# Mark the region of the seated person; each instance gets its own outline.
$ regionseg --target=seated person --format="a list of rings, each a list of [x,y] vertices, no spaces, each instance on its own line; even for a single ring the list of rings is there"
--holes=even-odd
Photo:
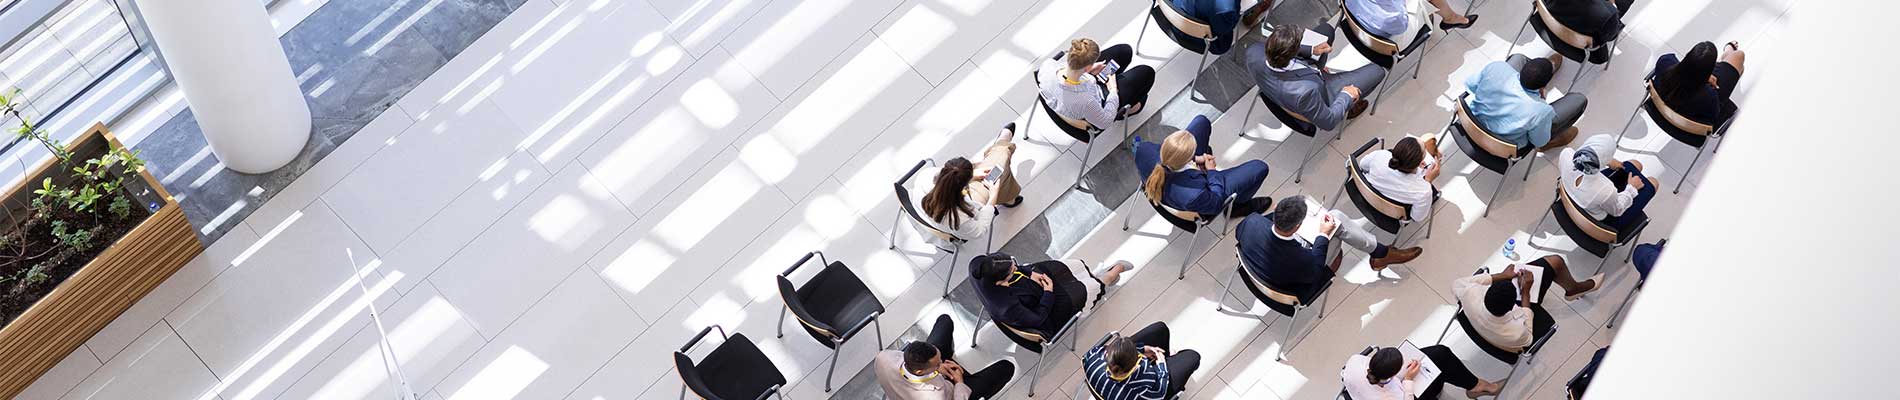
[[[1144,183],[1142,189],[1149,200],[1178,210],[1189,211],[1211,216],[1226,211],[1235,217],[1262,210],[1271,205],[1271,198],[1254,197],[1269,172],[1268,164],[1260,160],[1251,160],[1225,170],[1216,169],[1215,158],[1210,146],[1211,122],[1204,116],[1196,116],[1185,129],[1171,134],[1160,144],[1142,141],[1139,136],[1134,138],[1133,150],[1136,170]],[[1221,210],[1229,194],[1237,198],[1232,210]]]
[[[975,257],[970,263],[979,299],[995,322],[1020,329],[1032,329],[1047,335],[1054,335],[1073,317],[1079,314],[1086,315],[1101,299],[1105,286],[1117,284],[1122,273],[1132,266],[1124,261],[1115,262],[1099,280],[1082,260],[1050,260],[1019,266],[1011,256],[999,252]]]
[[[1426,385],[1418,399],[1438,399],[1443,384],[1469,388],[1465,395],[1470,398],[1498,395],[1502,389],[1501,383],[1481,379],[1475,376],[1457,356],[1446,345],[1435,345],[1418,349],[1441,371],[1434,381],[1426,382],[1415,381],[1421,369],[1420,360],[1405,360],[1402,351],[1395,347],[1386,347],[1372,350],[1370,354],[1356,354],[1348,358],[1340,373],[1346,391],[1353,400],[1407,400],[1416,399],[1410,394],[1416,385]]]
[[[1439,196],[1439,191],[1433,183],[1440,173],[1440,166],[1445,157],[1439,151],[1437,136],[1428,134],[1424,139],[1409,135],[1399,140],[1389,149],[1382,149],[1368,152],[1357,161],[1358,168],[1362,170],[1367,184],[1390,199],[1410,206],[1408,219],[1421,222],[1431,215],[1431,206]]]
[[[1641,278],[1645,279],[1649,275],[1667,242],[1669,239],[1662,239],[1655,243],[1649,244],[1641,244],[1634,248],[1631,256],[1633,261],[1633,265]]]
[[[1554,54],[1547,58],[1531,59],[1520,54],[1513,54],[1503,62],[1493,62],[1467,79],[1468,107],[1477,125],[1520,148],[1535,147],[1541,152],[1563,147],[1577,136],[1576,122],[1580,119],[1587,105],[1587,99],[1580,93],[1567,93],[1560,99],[1546,104],[1546,89],[1562,60],[1561,56]]]
[[[1560,165],[1567,165],[1562,174],[1560,182],[1579,208],[1591,217],[1604,222],[1620,232],[1626,232],[1647,217],[1644,209],[1657,193],[1657,183],[1643,174],[1643,164],[1634,160],[1616,160],[1612,158],[1616,147],[1616,137],[1600,133],[1587,139],[1575,149],[1564,149],[1559,158]]]
[[[1737,108],[1730,98],[1741,77],[1745,55],[1734,41],[1726,45],[1729,50],[1721,56],[1718,63],[1715,46],[1707,41],[1696,44],[1680,61],[1675,53],[1665,54],[1659,58],[1650,77],[1663,100],[1671,109],[1694,121],[1713,126],[1722,123],[1732,116]]]
[[[951,234],[960,239],[973,240],[987,233],[991,220],[997,213],[996,206],[1013,207],[1022,203],[1021,187],[1013,175],[1011,160],[1016,147],[1012,141],[1015,123],[1006,125],[995,141],[983,151],[983,161],[974,164],[962,157],[953,158],[945,162],[938,172],[933,185],[925,195],[913,198],[916,203],[913,207],[922,212],[930,227]],[[923,237],[937,247],[950,248],[956,244],[931,232],[921,232]],[[1001,177],[992,182],[987,179],[993,170],[1000,171]]]
[[[1378,272],[1391,264],[1403,263],[1418,257],[1423,252],[1421,248],[1392,249],[1378,242],[1363,221],[1350,220],[1338,210],[1324,210],[1323,224],[1317,229],[1323,234],[1310,243],[1297,234],[1310,212],[1304,195],[1282,199],[1271,214],[1251,214],[1239,223],[1235,234],[1241,255],[1250,271],[1267,282],[1304,299],[1316,293],[1328,284],[1339,268],[1342,256],[1335,256],[1330,262],[1325,259],[1334,238],[1371,255],[1371,268]]]
[[[1237,33],[1237,26],[1245,20],[1245,25],[1250,26],[1258,22],[1258,17],[1271,7],[1272,0],[1166,0],[1176,9],[1189,18],[1205,23],[1209,26],[1214,37],[1211,47],[1211,54],[1225,54],[1230,48],[1234,37]],[[1175,29],[1163,27],[1162,31],[1172,38],[1183,47],[1195,52],[1203,52],[1201,38],[1189,36]],[[1246,14],[1243,19],[1243,8]]]
[[[1154,68],[1143,65],[1132,65],[1133,49],[1124,43],[1101,50],[1095,41],[1085,38],[1072,40],[1069,50],[1058,58],[1045,60],[1036,71],[1040,94],[1055,112],[1063,117],[1085,121],[1097,128],[1106,127],[1118,120],[1141,111],[1154,81]],[[1118,71],[1106,71],[1109,60],[1120,66]],[[1130,107],[1125,115],[1117,111],[1124,106]],[[1108,79],[1102,81],[1098,74]]]
[[[1183,350],[1176,353],[1170,351],[1168,326],[1161,322],[1154,322],[1131,336],[1113,336],[1100,346],[1091,349],[1083,358],[1083,376],[1088,388],[1102,400],[1164,400],[1182,392],[1191,375],[1199,367],[1200,355],[1193,350]]]
[[[1624,26],[1620,19],[1633,5],[1634,0],[1545,0],[1545,5],[1552,18],[1572,30],[1590,37],[1594,43],[1606,44],[1617,39]],[[1607,45],[1589,54],[1588,62],[1600,64],[1608,61],[1611,50]]]
[[[1494,274],[1478,274],[1453,281],[1453,290],[1464,307],[1464,315],[1478,332],[1484,341],[1497,348],[1512,352],[1521,352],[1550,330],[1555,321],[1539,303],[1531,302],[1531,290],[1547,291],[1553,283],[1564,288],[1566,300],[1573,301],[1588,293],[1600,288],[1601,273],[1584,282],[1575,281],[1562,258],[1556,255],[1549,255],[1526,264],[1542,267],[1550,277],[1536,287],[1532,287],[1533,275],[1522,273],[1513,264]]]
[[[997,361],[975,373],[969,373],[954,360],[953,323],[950,315],[940,315],[927,335],[927,341],[911,341],[899,350],[885,350],[878,353],[874,361],[875,377],[888,398],[903,400],[968,400],[994,398],[1013,377],[1014,365],[1009,360]]]
[[[1301,44],[1305,30],[1291,25],[1277,25],[1264,44],[1250,48],[1245,61],[1262,94],[1276,105],[1323,130],[1335,130],[1345,119],[1355,118],[1369,106],[1362,94],[1373,91],[1384,79],[1387,70],[1375,64],[1368,64],[1357,69],[1338,73],[1326,71],[1322,63],[1311,61],[1333,50],[1328,42],[1309,47]],[[1327,38],[1333,38],[1333,26],[1321,24],[1313,29]]]
[[[1355,21],[1369,33],[1375,36],[1396,41],[1409,36],[1412,32],[1409,25],[1411,19],[1409,7],[1415,0],[1345,0],[1344,7],[1349,9],[1355,17]],[[1447,0],[1429,0],[1440,20],[1439,25],[1440,30],[1447,30],[1469,28],[1476,20],[1479,15],[1459,15],[1447,4]]]

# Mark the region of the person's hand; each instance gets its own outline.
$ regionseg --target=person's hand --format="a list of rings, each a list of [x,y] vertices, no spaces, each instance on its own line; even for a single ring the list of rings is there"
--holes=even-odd
[[[1106,62],[1097,62],[1084,69],[1084,71],[1090,74],[1098,74],[1102,71],[1106,69]]]
[[[1521,271],[1515,268],[1515,264],[1509,264],[1501,273],[1501,275],[1510,278],[1514,278],[1518,276]]]
[[[950,360],[945,360],[940,364],[939,373],[954,383],[962,383],[964,376],[964,370],[957,362]]]
[[[1044,291],[1053,291],[1053,281],[1045,274],[1039,272],[1035,272],[1030,275],[1030,279],[1042,287]]]
[[[1528,298],[1528,294],[1531,290],[1531,287],[1534,282],[1533,274],[1519,273],[1516,278],[1518,285],[1523,293],[1525,294],[1525,298]]]
[[[1331,53],[1332,47],[1329,42],[1319,44],[1312,47],[1313,56],[1316,58]]]
[[[1339,223],[1330,213],[1322,214],[1322,222],[1319,230],[1326,235],[1331,236],[1335,233]]]
[[[1421,363],[1417,360],[1411,360],[1406,363],[1402,374],[1403,380],[1414,380],[1421,370]]]
[[[1165,360],[1166,352],[1159,348],[1154,346],[1144,346],[1142,350],[1148,357],[1158,362]]]
[[[1639,175],[1631,174],[1628,178],[1627,182],[1629,187],[1640,190],[1644,188],[1645,184],[1644,180]]]
[[[1707,79],[1708,84],[1713,88],[1720,88],[1718,81],[1715,76],[1711,75]]]
[[[1211,171],[1216,169],[1215,157],[1211,154],[1205,154],[1196,157],[1195,161],[1202,169]]]
[[[992,170],[986,166],[980,164],[975,166],[975,171],[973,171],[971,180],[975,181],[985,180]]]
[[[1348,95],[1355,100],[1359,99],[1361,95],[1360,89],[1353,85],[1348,85],[1341,89]]]

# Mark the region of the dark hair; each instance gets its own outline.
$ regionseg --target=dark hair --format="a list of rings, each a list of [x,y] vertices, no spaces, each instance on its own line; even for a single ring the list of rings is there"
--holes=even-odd
[[[1118,334],[1109,339],[1104,345],[1104,358],[1107,362],[1107,370],[1112,375],[1118,375],[1126,373],[1136,367],[1139,357],[1139,352],[1133,342],[1125,337]]]
[[[928,343],[921,341],[912,341],[905,345],[903,349],[904,357],[904,368],[909,372],[915,373],[919,371],[923,371],[934,368],[932,361],[938,357],[939,351],[936,347]]]
[[[1716,47],[1713,43],[1705,41],[1697,44],[1675,65],[1659,74],[1656,83],[1658,92],[1666,103],[1685,97],[1705,87],[1707,78],[1712,74],[1717,58]]]
[[[1000,281],[1007,277],[1010,271],[1007,263],[996,262],[1004,253],[993,253],[991,254],[979,255],[973,258],[970,265],[973,276],[977,281],[986,283]]]
[[[1405,173],[1414,173],[1424,160],[1423,144],[1414,137],[1408,136],[1399,140],[1391,150],[1392,156],[1388,164],[1389,168]]]
[[[1517,303],[1518,294],[1514,284],[1509,280],[1491,283],[1485,294],[1484,305],[1487,311],[1496,316],[1503,316],[1514,308]]]
[[[1528,90],[1538,90],[1543,88],[1548,85],[1552,78],[1554,73],[1554,67],[1548,59],[1540,58],[1536,58],[1530,60],[1523,65],[1519,72],[1521,85]]]
[[[1369,383],[1378,383],[1391,378],[1399,372],[1404,361],[1402,353],[1396,348],[1386,347],[1378,350],[1371,355],[1368,365],[1367,376]]]
[[[1304,29],[1288,24],[1278,24],[1273,27],[1273,32],[1266,40],[1264,47],[1265,54],[1269,65],[1275,68],[1285,68],[1292,59],[1298,54],[1304,33]]]
[[[1304,195],[1290,196],[1285,199],[1281,199],[1273,212],[1273,221],[1275,229],[1285,232],[1294,232],[1300,227],[1306,217],[1307,212]]]
[[[957,228],[963,216],[974,217],[974,209],[963,198],[962,192],[973,176],[973,164],[962,156],[946,161],[939,170],[932,188],[922,199],[921,206],[927,217],[953,229]]]

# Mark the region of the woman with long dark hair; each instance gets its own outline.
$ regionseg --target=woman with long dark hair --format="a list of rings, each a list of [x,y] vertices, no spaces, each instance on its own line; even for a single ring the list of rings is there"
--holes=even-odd
[[[931,228],[948,233],[962,240],[972,240],[987,233],[991,220],[997,213],[996,206],[1014,207],[1022,203],[1021,188],[1014,176],[1011,161],[1016,146],[1013,142],[1015,123],[1006,125],[996,140],[984,150],[982,163],[974,163],[963,157],[951,158],[941,166],[930,190],[918,199],[917,209],[923,213]],[[955,246],[950,241],[931,232],[924,232],[924,239],[941,248]]]
[[[1713,43],[1705,41],[1697,44],[1688,52],[1680,57],[1673,53],[1663,55],[1657,61],[1651,77],[1658,93],[1669,107],[1678,113],[1698,122],[1711,125],[1718,125],[1732,116],[1736,108],[1730,97],[1742,76],[1745,54],[1736,42],[1729,42],[1726,46],[1729,50],[1718,57],[1716,47]]]

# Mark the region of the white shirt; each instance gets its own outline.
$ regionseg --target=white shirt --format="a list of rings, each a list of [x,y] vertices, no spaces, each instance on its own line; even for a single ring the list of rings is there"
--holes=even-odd
[[[1580,209],[1595,219],[1600,220],[1612,215],[1620,215],[1630,207],[1638,192],[1633,186],[1626,186],[1621,192],[1617,191],[1611,179],[1597,171],[1579,171],[1572,167],[1577,149],[1565,148],[1560,155],[1562,175],[1561,183]],[[1616,139],[1607,133],[1588,137],[1578,148],[1592,148],[1606,168],[1611,161],[1616,147]]]
[[[1056,113],[1068,118],[1085,120],[1096,127],[1106,127],[1114,123],[1120,103],[1119,94],[1108,92],[1103,84],[1098,83],[1093,74],[1082,73],[1080,82],[1076,84],[1068,84],[1061,71],[1067,66],[1066,60],[1046,59],[1037,70],[1040,93]],[[1132,66],[1121,66],[1125,69]]]
[[[925,241],[939,248],[948,249],[956,248],[957,244],[944,239],[928,229],[932,228],[946,232],[966,241],[975,241],[988,232],[992,220],[997,212],[994,206],[984,204],[964,196],[964,201],[971,207],[975,215],[961,215],[958,227],[952,228],[943,222],[932,219],[923,209],[922,200],[930,188],[927,187],[912,191],[912,207],[925,222],[928,227],[911,224]]]
[[[1492,276],[1488,274],[1478,274],[1453,281],[1453,290],[1463,307],[1465,315],[1480,334],[1487,342],[1501,349],[1514,352],[1520,351],[1532,343],[1531,327],[1532,321],[1532,310],[1520,305],[1514,305],[1511,311],[1502,316],[1493,315],[1484,305],[1485,294],[1491,285]],[[1510,284],[1508,281],[1500,284]]]
[[[1369,356],[1355,354],[1349,358],[1340,373],[1341,378],[1344,383],[1344,388],[1354,400],[1409,400],[1414,398],[1410,395],[1411,387],[1418,384],[1414,381],[1402,380],[1397,375],[1382,384],[1375,384],[1368,381]]]
[[[1393,200],[1410,206],[1410,219],[1414,221],[1423,221],[1430,215],[1434,188],[1431,182],[1425,179],[1425,172],[1437,161],[1427,153],[1421,166],[1411,173],[1404,173],[1390,167],[1389,163],[1393,156],[1391,151],[1382,149],[1367,153],[1358,160],[1358,166],[1364,173],[1367,184]]]

